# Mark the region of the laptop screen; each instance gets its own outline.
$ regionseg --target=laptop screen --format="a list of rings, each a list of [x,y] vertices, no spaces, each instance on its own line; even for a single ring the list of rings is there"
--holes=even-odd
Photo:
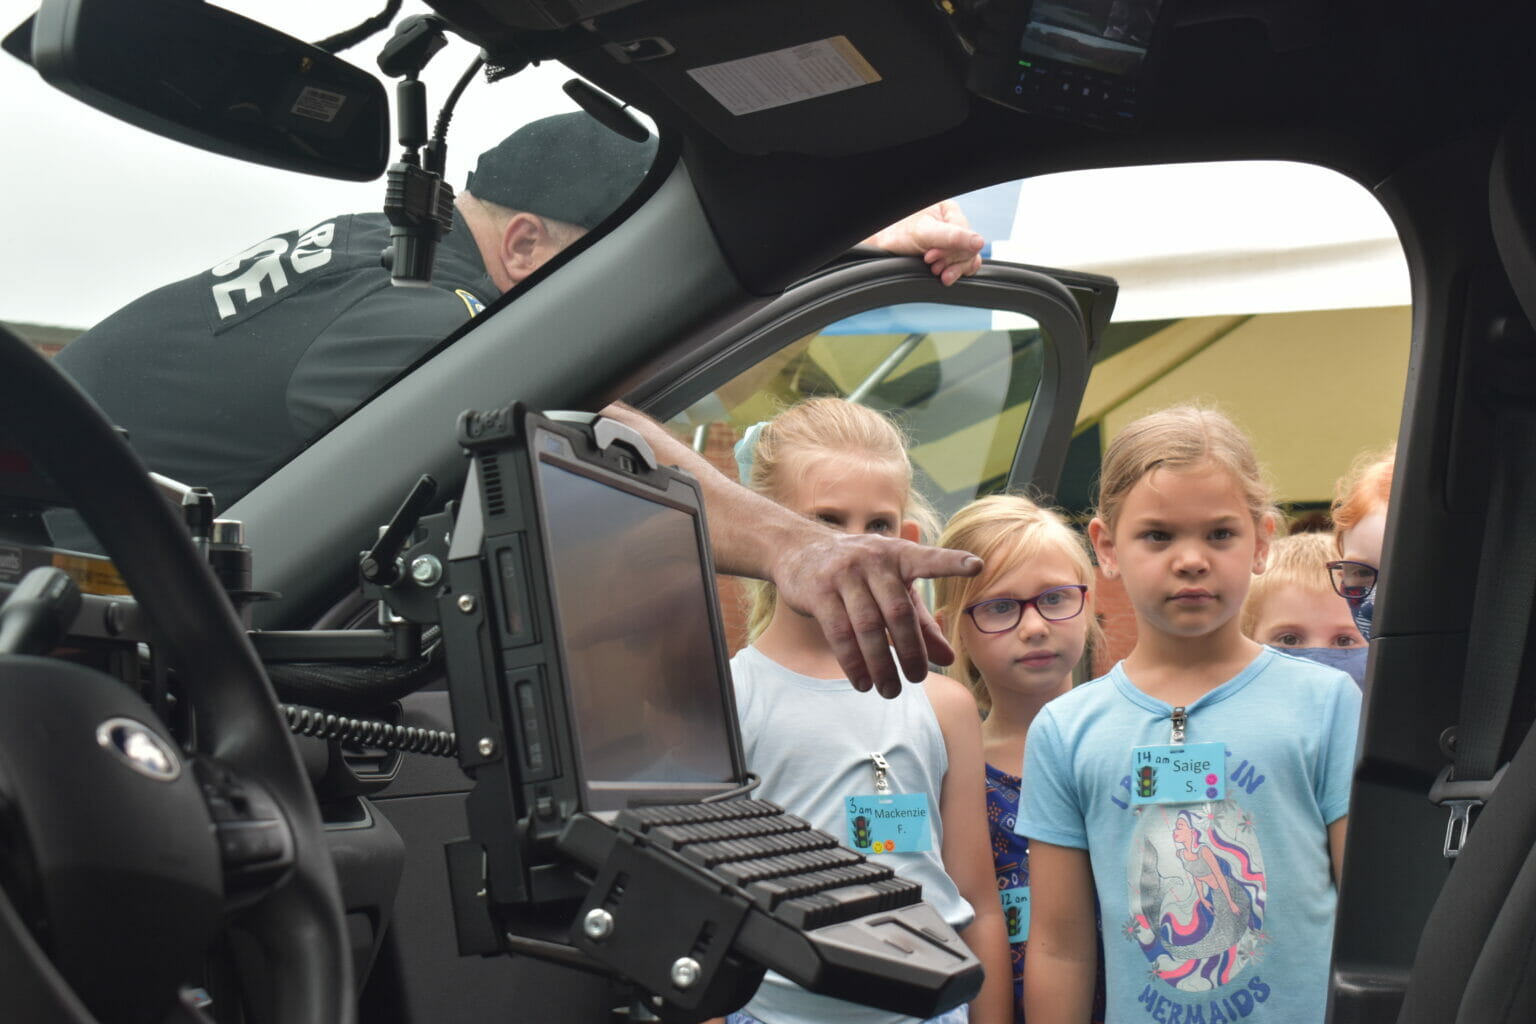
[[[587,810],[616,809],[651,792],[667,791],[671,800],[706,795],[735,780],[730,737],[735,726],[718,646],[709,565],[696,509],[674,505],[652,490],[627,487],[619,478],[579,471],[552,458],[547,447],[538,457],[538,485],[556,611]]]

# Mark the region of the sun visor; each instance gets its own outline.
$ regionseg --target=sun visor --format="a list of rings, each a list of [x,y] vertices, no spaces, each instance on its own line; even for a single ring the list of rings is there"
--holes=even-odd
[[[597,19],[593,27],[605,40],[607,58],[661,93],[689,119],[736,152],[755,155],[779,152],[835,157],[881,149],[944,132],[966,118],[971,100],[963,85],[958,47],[943,21],[927,5],[894,5],[876,0],[830,3],[819,0],[789,0],[772,4],[668,6],[663,20],[654,5],[636,3]]]

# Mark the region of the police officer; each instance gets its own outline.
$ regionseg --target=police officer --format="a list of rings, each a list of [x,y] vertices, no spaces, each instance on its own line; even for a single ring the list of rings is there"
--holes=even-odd
[[[188,279],[162,287],[134,301],[70,343],[54,360],[92,396],[152,470],[186,484],[211,489],[220,508],[227,508],[337,422],[435,349],[443,339],[614,211],[636,188],[654,159],[655,143],[629,141],[580,111],[531,122],[482,155],[457,199],[452,231],[439,244],[430,288],[394,287],[379,258],[390,237],[383,214],[344,215],[269,238]],[[945,285],[979,269],[983,238],[971,231],[959,207],[947,200],[910,216],[865,240],[895,253],[922,256]],[[68,547],[91,546],[57,514],[49,519],[55,542]]]
[[[221,508],[228,507],[342,418],[434,349],[448,335],[617,208],[634,191],[654,158],[655,143],[628,141],[579,111],[533,121],[481,155],[456,203],[453,228],[439,245],[430,288],[394,288],[379,256],[389,243],[389,224],[381,213],[345,215],[270,237],[199,274],[142,296],[69,344],[55,359],[127,434],[148,467],[173,479],[212,490]]]

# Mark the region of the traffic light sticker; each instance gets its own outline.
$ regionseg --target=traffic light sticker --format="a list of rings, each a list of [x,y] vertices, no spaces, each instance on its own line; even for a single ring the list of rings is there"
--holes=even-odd
[[[880,854],[920,852],[931,849],[931,826],[927,794],[885,794],[851,796],[846,799],[847,841],[852,848],[868,856]]]
[[[1133,749],[1131,772],[1131,804],[1182,804],[1224,800],[1225,794],[1225,744],[1219,741],[1195,744],[1146,746]]]
[[[1028,885],[999,890],[1010,944],[1027,941],[1029,933],[1030,915],[1030,890]]]

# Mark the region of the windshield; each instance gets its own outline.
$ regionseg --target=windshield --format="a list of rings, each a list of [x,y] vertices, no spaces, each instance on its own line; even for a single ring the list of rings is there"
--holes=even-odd
[[[633,144],[581,114],[561,87],[573,74],[549,61],[492,84],[475,74],[457,105],[447,139],[446,179],[459,193],[454,230],[441,242],[433,288],[392,288],[378,258],[389,241],[382,180],[348,183],[276,170],[193,149],[115,120],[47,85],[32,69],[6,55],[0,58],[0,108],[11,157],[3,208],[9,233],[0,315],[86,387],[159,473],[213,491],[223,511],[512,290],[538,286],[538,267],[622,202],[652,158],[654,144]],[[1354,183],[1316,167],[1254,163],[1125,168],[1051,175],[996,185],[956,200],[997,259],[1101,273],[1120,282],[1114,322],[1100,346],[1058,500],[1078,513],[1088,508],[1101,445],[1128,417],[1155,404],[1217,396],[1231,402],[1254,433],[1287,504],[1320,515],[1351,453],[1390,442],[1396,431],[1408,338],[1406,269],[1395,234],[1379,205]],[[1020,378],[995,405],[1000,424],[976,479],[951,482],[959,463],[946,448],[920,452],[943,509],[1001,481],[1029,392]],[[316,5],[281,0],[227,5],[302,40],[328,37],[375,15],[381,0]],[[436,114],[478,50],[452,35],[423,71],[429,119]],[[523,132],[561,114],[579,118],[607,158],[558,162],[565,136]],[[509,181],[566,199],[600,194],[582,209],[544,207],[535,224],[506,213],[536,199],[500,192]],[[370,74],[390,33],[382,33],[341,54]],[[16,25],[29,15],[36,0],[0,0],[0,25]],[[721,400],[742,428],[764,414],[754,403]],[[518,141],[496,174],[479,161],[505,139]],[[1024,336],[1036,325],[1000,320],[983,326]],[[1351,380],[1385,380],[1363,402]],[[917,351],[907,372],[926,373],[926,351]],[[969,454],[987,447],[954,430]],[[698,416],[679,427],[694,441]],[[427,11],[413,2],[396,20]]]
[[[550,61],[491,84],[483,72],[470,74],[446,136],[445,180],[457,193],[451,229],[438,245],[431,287],[392,287],[379,255],[393,244],[384,206],[386,181],[343,182],[258,166],[162,138],[103,114],[49,86],[27,64],[0,56],[0,105],[11,161],[4,213],[12,245],[6,249],[0,319],[52,356],[72,375],[123,428],[153,470],[190,485],[208,486],[224,509],[571,244],[599,225],[633,192],[654,157],[655,143],[628,140],[585,115],[562,89],[573,73]],[[252,0],[221,5],[310,43],[343,31],[378,13],[380,0],[325,4]],[[422,72],[429,128],[480,50],[453,35]],[[395,109],[395,81],[380,74],[375,59],[392,33],[386,29],[340,55],[381,79]],[[0,0],[0,23],[7,32],[33,12],[33,0]],[[406,3],[397,20],[428,12],[424,4]],[[401,158],[392,123],[389,159]],[[177,409],[174,428],[163,412]]]

